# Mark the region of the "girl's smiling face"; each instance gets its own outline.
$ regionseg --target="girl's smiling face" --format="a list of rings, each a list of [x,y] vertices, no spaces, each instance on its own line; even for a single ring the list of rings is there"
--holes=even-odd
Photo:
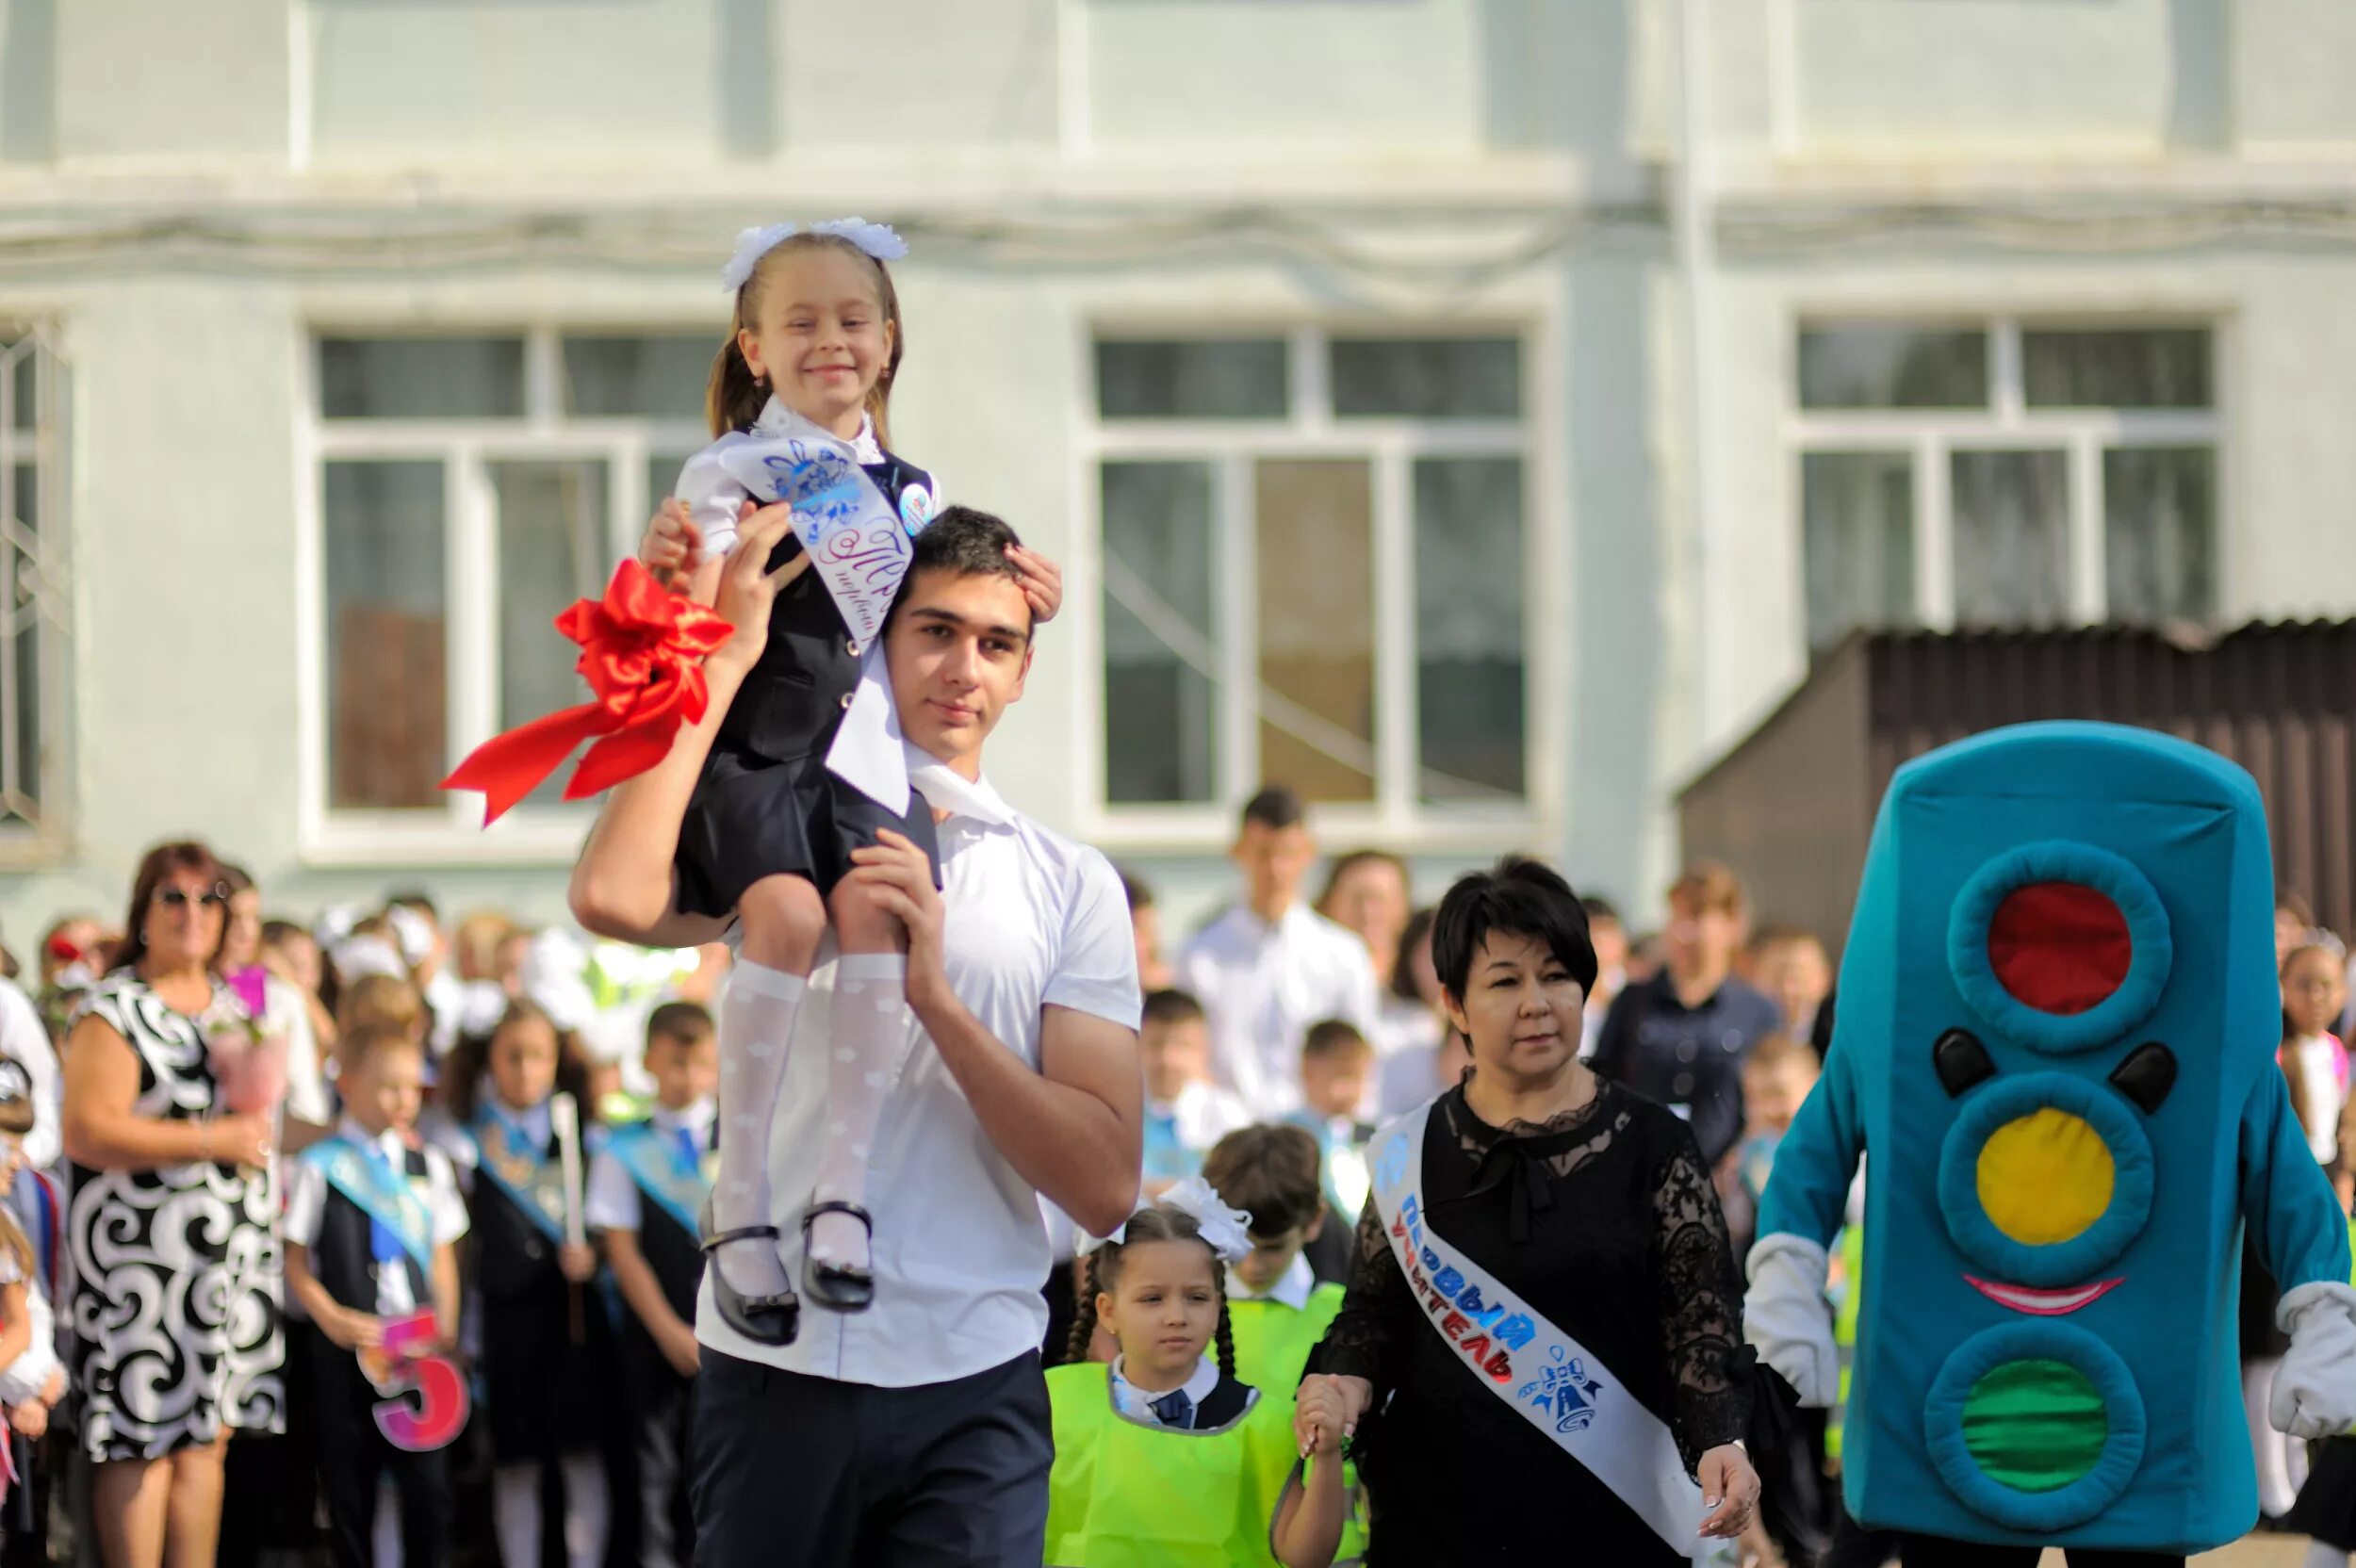
[[[857,433],[869,396],[889,367],[895,332],[883,304],[875,265],[833,244],[794,245],[790,241],[764,259],[757,270],[752,318],[738,333],[738,346],[754,376],[764,381],[787,407],[843,438]]]
[[[1216,1331],[1221,1306],[1213,1253],[1201,1240],[1169,1241],[1144,1241],[1121,1249],[1115,1288],[1098,1296],[1099,1317],[1109,1326],[1121,1349],[1123,1374],[1136,1387],[1161,1394],[1181,1386],[1194,1371]]]

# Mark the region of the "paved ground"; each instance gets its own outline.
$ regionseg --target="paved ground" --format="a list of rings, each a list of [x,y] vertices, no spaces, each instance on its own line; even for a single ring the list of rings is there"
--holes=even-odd
[[[2306,1544],[2304,1538],[2279,1536],[2254,1536],[2229,1547],[2192,1560],[2198,1568],[2299,1568]],[[2059,1552],[2048,1552],[2040,1568],[2061,1568],[2065,1560]]]

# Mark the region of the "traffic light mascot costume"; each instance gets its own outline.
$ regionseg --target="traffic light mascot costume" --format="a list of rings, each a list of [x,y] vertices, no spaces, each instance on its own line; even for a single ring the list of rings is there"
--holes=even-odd
[[[1873,829],[1841,976],[1835,1032],[1824,1077],[1778,1150],[1749,1260],[1748,1336],[1809,1404],[1830,1404],[1839,1374],[1824,1268],[1854,1174],[1868,1152],[1861,1318],[1842,1468],[1847,1505],[1864,1526],[1904,1532],[1927,1560],[1954,1543],[2168,1554],[2202,1551],[2243,1535],[2258,1510],[2236,1369],[2236,1306],[2244,1226],[2282,1288],[2278,1319],[2291,1337],[2270,1414],[2290,1434],[2318,1438],[2356,1423],[2356,1311],[2347,1223],[2300,1131],[2273,1056],[2281,1035],[2266,819],[2251,777],[2209,751],[2152,731],[2055,722],[1994,730],[1921,758],[1897,772]]]

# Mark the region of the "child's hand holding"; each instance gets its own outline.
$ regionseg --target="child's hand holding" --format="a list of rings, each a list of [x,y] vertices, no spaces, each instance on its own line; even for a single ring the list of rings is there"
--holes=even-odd
[[[1363,1380],[1315,1374],[1302,1381],[1296,1397],[1296,1434],[1302,1456],[1336,1454],[1343,1440],[1352,1434],[1358,1418],[1364,1412],[1370,1390]]]
[[[1006,555],[1022,574],[1022,586],[1035,624],[1042,624],[1053,619],[1059,610],[1062,591],[1062,575],[1058,566],[1043,555],[1019,545],[1011,545],[1006,547]]]
[[[8,1425],[15,1430],[29,1439],[38,1440],[46,1433],[49,1416],[49,1405],[40,1401],[27,1401],[9,1410],[8,1416]]]
[[[597,1265],[597,1254],[591,1246],[567,1244],[561,1248],[559,1253],[560,1267],[565,1279],[572,1283],[584,1283],[594,1277]]]
[[[686,502],[675,497],[665,499],[643,536],[638,558],[659,580],[678,590],[693,578],[702,562],[702,540],[700,531],[692,519]]]
[[[317,1325],[332,1343],[342,1348],[355,1350],[381,1347],[384,1328],[380,1317],[337,1305],[332,1313],[319,1319]]]
[[[62,1401],[68,1389],[68,1383],[64,1368],[60,1365],[53,1368],[41,1390],[41,1400],[50,1406],[54,1406]]]

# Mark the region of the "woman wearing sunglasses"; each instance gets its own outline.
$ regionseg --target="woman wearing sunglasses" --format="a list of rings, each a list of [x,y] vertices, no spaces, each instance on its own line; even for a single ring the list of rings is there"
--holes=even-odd
[[[283,1412],[283,1347],[276,1298],[279,1254],[268,1119],[228,1113],[207,1064],[207,1035],[243,1025],[244,1007],[213,972],[230,896],[220,863],[201,842],[160,844],[139,865],[120,962],[91,991],[67,1039],[63,1126],[65,1152],[75,1168],[68,1233],[76,1280],[71,1312],[79,1345],[74,1381],[83,1394],[82,1443],[95,1468],[91,1509],[103,1559],[112,1568],[212,1561],[220,1524],[224,1438],[230,1429],[277,1429]]]

